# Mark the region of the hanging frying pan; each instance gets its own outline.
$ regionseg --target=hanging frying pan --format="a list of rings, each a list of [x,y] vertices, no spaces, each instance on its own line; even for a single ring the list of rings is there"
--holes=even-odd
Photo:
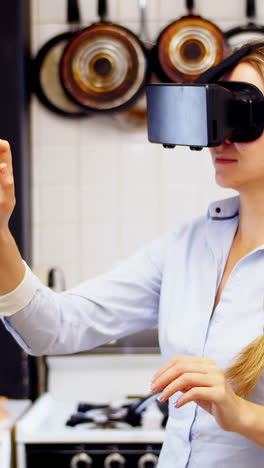
[[[225,40],[224,35],[216,25],[200,16],[194,15],[194,0],[186,0],[186,7],[188,14],[173,22],[166,27],[160,34],[156,42],[155,50],[157,73],[162,81],[177,82],[196,79],[202,73],[222,60],[224,54]]]
[[[256,40],[263,41],[264,35],[264,25],[259,25],[255,23],[256,11],[255,0],[246,0],[246,12],[247,24],[233,28],[225,33],[225,36],[231,49],[234,49],[241,46],[246,43]]]
[[[96,111],[111,111],[124,108],[137,99],[144,89],[148,76],[147,55],[143,44],[131,31],[123,27],[109,22],[105,20],[107,12],[106,0],[98,0],[98,14],[101,22],[95,23],[78,33],[70,40],[63,53],[60,66],[61,79],[65,90],[74,101],[85,108]]]
[[[65,92],[61,84],[59,73],[59,65],[61,56],[66,44],[79,27],[80,19],[78,4],[78,0],[68,0],[67,5],[67,18],[72,30],[60,34],[54,37],[42,46],[35,58],[32,65],[32,69],[33,75],[32,80],[33,89],[40,101],[50,110],[60,115],[67,117],[78,117],[87,116],[87,112],[70,99]]]

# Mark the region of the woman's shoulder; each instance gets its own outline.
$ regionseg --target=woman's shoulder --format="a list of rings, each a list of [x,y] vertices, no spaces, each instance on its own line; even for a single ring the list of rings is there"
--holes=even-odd
[[[239,196],[235,196],[211,202],[208,207],[205,213],[201,214],[190,220],[182,222],[175,223],[171,232],[171,239],[173,239],[192,234],[193,235],[196,233],[203,233],[203,231],[207,229],[208,224],[212,221],[218,221],[220,228],[222,224],[221,221],[225,221],[234,218],[238,215],[239,209]]]
[[[140,258],[146,255],[153,260],[154,263],[162,265],[167,257],[173,255],[174,249],[188,249],[190,246],[199,248],[199,245],[203,244],[208,226],[208,224],[216,220],[218,221],[230,219],[236,216],[238,212],[239,202],[238,196],[226,199],[212,202],[205,213],[191,220],[176,223],[161,235],[144,246],[135,252],[136,256]],[[218,223],[219,228],[223,227],[223,223]]]

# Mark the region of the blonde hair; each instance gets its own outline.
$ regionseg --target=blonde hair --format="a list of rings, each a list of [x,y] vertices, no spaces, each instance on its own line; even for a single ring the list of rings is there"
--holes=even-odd
[[[252,65],[256,67],[262,77],[263,81],[264,79],[264,45],[262,45],[240,60],[240,64],[242,62],[248,62],[252,64]],[[252,44],[256,44],[259,42],[255,41],[250,43]]]
[[[234,364],[228,368],[225,372],[226,377],[234,387],[234,390],[237,395],[242,397],[250,394],[257,383],[264,369],[264,335],[261,335],[249,344],[236,356]]]
[[[261,335],[249,344],[235,357],[234,362],[225,372],[225,376],[230,382],[233,385],[235,393],[239,396],[247,396],[252,392],[264,370],[264,335]],[[261,75],[264,82],[264,46],[260,46],[240,61],[240,62],[248,62],[255,66]]]

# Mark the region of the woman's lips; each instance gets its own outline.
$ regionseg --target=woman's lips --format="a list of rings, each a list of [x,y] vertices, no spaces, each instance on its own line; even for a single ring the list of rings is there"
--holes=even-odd
[[[215,161],[216,164],[230,164],[235,163],[238,161],[234,159],[220,158],[216,158]]]

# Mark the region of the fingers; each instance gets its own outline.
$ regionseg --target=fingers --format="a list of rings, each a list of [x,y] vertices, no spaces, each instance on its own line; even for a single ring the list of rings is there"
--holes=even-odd
[[[213,374],[209,374],[195,373],[191,373],[185,373],[177,379],[173,381],[163,389],[163,391],[159,398],[159,400],[163,402],[173,395],[179,391],[189,393],[193,387],[211,387],[217,385],[221,382],[217,375]]]
[[[0,138],[0,163],[6,163],[8,172],[12,175],[13,173],[12,162],[12,158],[11,151],[9,143],[5,140],[1,140]]]
[[[3,140],[0,140],[0,229],[7,225],[15,205],[15,195],[13,175],[11,153],[9,143]]]
[[[157,371],[154,375],[152,381],[154,381],[159,378],[162,374],[171,368],[181,365],[186,365],[189,363],[187,362],[197,363],[201,362],[201,359],[206,359],[201,357],[193,356],[175,356]]]
[[[203,402],[207,402],[207,406],[208,406],[208,402],[210,402],[214,401],[215,397],[215,393],[213,388],[211,387],[194,387],[187,392],[179,397],[177,401],[174,405],[175,407],[179,408],[187,403],[194,401],[198,404],[203,407]]]
[[[213,360],[207,358],[190,356],[176,356],[158,371],[153,378],[151,382],[151,391],[156,392],[161,390],[169,384],[174,380],[178,379],[182,374],[187,373],[198,372],[202,374],[206,374],[217,368]]]
[[[11,172],[9,171],[7,163],[3,162],[1,162],[0,165],[0,172],[1,186],[7,189],[8,189],[12,188],[13,180],[13,176]]]

